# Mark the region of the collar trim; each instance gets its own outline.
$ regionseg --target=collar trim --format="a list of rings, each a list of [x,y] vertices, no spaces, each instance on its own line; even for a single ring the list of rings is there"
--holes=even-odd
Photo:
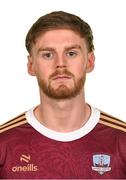
[[[35,107],[26,112],[26,118],[29,124],[36,130],[43,135],[51,139],[58,141],[67,142],[76,140],[82,137],[87,135],[87,134],[93,130],[99,121],[100,115],[100,111],[98,109],[91,107],[91,114],[89,119],[84,126],[79,129],[76,130],[71,132],[65,133],[57,132],[46,127],[41,124],[36,118],[34,114],[34,111]]]

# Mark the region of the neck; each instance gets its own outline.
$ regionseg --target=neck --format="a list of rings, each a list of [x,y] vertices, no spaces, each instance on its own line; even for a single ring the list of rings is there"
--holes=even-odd
[[[45,126],[50,129],[61,132],[68,132],[73,131],[80,128],[86,123],[89,118],[90,114],[90,108],[85,102],[84,94],[82,93],[79,94],[79,95],[71,99],[67,100],[55,100],[48,97],[43,94],[42,94],[41,98],[41,102],[39,106],[35,109],[35,115],[38,120]]]

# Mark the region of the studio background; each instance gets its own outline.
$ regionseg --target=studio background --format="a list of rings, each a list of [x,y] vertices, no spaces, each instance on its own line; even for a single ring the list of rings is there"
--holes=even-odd
[[[52,11],[57,11],[61,10],[76,14],[89,23],[93,31],[94,36],[95,52],[96,59],[94,71],[87,75],[85,90],[86,92],[86,101],[93,106],[98,108],[114,116],[126,121],[126,109],[125,111],[126,103],[126,19],[125,21],[126,13],[126,0],[52,0],[28,0],[24,1],[10,0],[1,0],[0,3],[0,124],[5,122],[36,105],[39,104],[39,92],[36,80],[36,78],[28,75],[27,70],[27,56],[28,54],[25,48],[25,37],[32,24],[41,16]]]

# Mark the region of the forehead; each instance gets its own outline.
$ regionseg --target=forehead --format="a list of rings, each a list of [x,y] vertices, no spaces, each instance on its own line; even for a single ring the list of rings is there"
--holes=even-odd
[[[86,42],[85,44],[85,39],[81,37],[80,36],[79,34],[72,30],[64,29],[58,29],[54,30],[50,30],[40,35],[36,40],[34,45],[32,46],[36,46],[34,47],[38,48],[42,46],[59,47],[68,46],[73,44],[77,44],[81,46],[85,46]]]

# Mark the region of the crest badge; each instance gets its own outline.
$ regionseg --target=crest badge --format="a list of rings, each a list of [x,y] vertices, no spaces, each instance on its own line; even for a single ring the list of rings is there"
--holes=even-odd
[[[101,175],[105,173],[106,172],[111,171],[110,162],[110,156],[109,155],[101,154],[96,154],[94,155],[93,156],[93,163],[92,170],[96,171]]]

